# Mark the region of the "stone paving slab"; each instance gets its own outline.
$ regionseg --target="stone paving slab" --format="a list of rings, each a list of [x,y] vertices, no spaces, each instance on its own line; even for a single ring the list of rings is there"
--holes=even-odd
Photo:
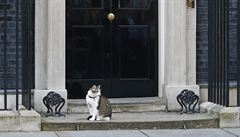
[[[0,137],[58,137],[55,132],[0,132]]]
[[[240,137],[240,128],[224,128],[224,130],[230,133],[232,133],[232,134],[237,136]]]
[[[56,132],[59,137],[147,137],[144,134],[137,130],[107,130],[103,131],[68,131],[60,132]]]
[[[189,129],[187,130],[142,130],[142,132],[146,134],[149,137],[181,137],[235,137],[235,136],[221,129]]]
[[[217,128],[219,129],[186,129],[188,130],[180,129],[174,129],[154,130],[95,130],[75,131],[61,131],[53,132],[55,131],[49,132],[0,132],[0,137],[240,137],[240,128],[230,129],[221,129]]]

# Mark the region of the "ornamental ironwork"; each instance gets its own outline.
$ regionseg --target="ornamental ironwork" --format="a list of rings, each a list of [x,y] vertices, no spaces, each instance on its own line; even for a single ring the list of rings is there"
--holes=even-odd
[[[180,111],[178,111],[182,114],[183,113],[190,113],[188,112],[196,113],[197,111],[196,112],[195,108],[199,100],[199,96],[198,96],[192,91],[187,89],[183,89],[185,90],[182,90],[180,94],[177,96],[177,100],[181,107]]]
[[[52,91],[48,93],[47,96],[44,97],[43,100],[44,105],[47,107],[47,112],[46,116],[48,117],[49,116],[56,116],[60,117],[61,116],[65,116],[65,115],[61,113],[61,109],[62,109],[65,103],[65,99],[60,96],[61,95]],[[53,111],[54,108],[54,113]]]

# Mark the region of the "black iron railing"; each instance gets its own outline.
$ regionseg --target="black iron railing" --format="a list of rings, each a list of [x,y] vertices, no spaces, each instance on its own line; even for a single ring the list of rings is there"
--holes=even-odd
[[[208,97],[209,101],[226,106],[229,106],[229,80],[228,76],[229,66],[229,49],[228,42],[229,44],[228,31],[229,33],[228,26],[228,0],[209,0],[208,15],[209,22],[208,27],[208,31],[209,31],[208,35],[209,40],[208,53],[208,66],[209,70],[208,89]]]
[[[229,29],[230,17],[229,18],[230,13],[229,0],[209,0],[208,15],[208,22],[209,20],[208,27],[208,40],[209,44],[208,49],[208,89],[208,100],[212,102],[226,106],[230,105],[229,103],[230,99],[229,99],[230,85],[231,83],[232,88],[237,90],[236,98],[230,98],[238,101],[235,105],[240,106],[240,7],[240,1],[237,1],[237,18],[236,16],[238,26],[237,28]],[[236,55],[231,51],[230,53],[230,43],[229,38],[230,40],[229,33],[233,34],[233,32],[237,32],[237,43],[234,45],[232,41],[232,48],[237,50]],[[233,69],[230,70],[230,66],[234,64],[230,60],[230,55],[235,58],[234,65],[237,66],[236,72],[231,72]],[[230,74],[235,74],[234,78],[230,78]],[[231,15],[232,17],[232,12]]]
[[[34,29],[34,0],[11,0],[13,1],[5,0],[0,1],[0,24],[1,28],[0,35],[1,35],[0,42],[0,56],[1,54],[0,61],[0,96],[4,96],[1,104],[3,104],[3,108],[0,108],[0,110],[6,110],[10,109],[12,104],[8,104],[8,102],[12,102],[8,96],[13,95],[17,96],[14,105],[15,105],[17,110],[19,109],[19,95],[22,95],[22,103],[26,108],[31,109],[31,90],[33,87],[33,72],[34,68],[33,64],[33,53],[34,43],[33,39]]]

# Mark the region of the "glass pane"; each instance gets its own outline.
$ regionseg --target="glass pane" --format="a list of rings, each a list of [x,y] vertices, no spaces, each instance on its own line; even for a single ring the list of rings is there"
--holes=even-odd
[[[102,6],[102,0],[72,0],[73,7],[76,8],[101,8]]]
[[[132,27],[128,26],[130,27],[120,27],[120,58],[120,66],[120,77],[124,79],[125,78],[148,78],[149,76],[149,54],[148,33],[148,27]]]
[[[120,2],[120,8],[148,8],[150,3],[149,4],[150,0],[119,0]]]
[[[77,28],[73,28],[72,45],[71,49],[72,51],[72,55],[68,55],[68,56],[72,56],[71,66],[73,67],[73,71],[72,74],[73,78],[88,79],[98,79],[102,78],[103,74],[103,50],[104,46],[103,41],[103,28],[102,26],[100,27],[95,27]]]

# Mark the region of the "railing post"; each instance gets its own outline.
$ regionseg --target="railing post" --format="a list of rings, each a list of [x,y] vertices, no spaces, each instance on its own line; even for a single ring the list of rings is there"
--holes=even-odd
[[[19,59],[19,52],[18,54],[19,50],[19,40],[18,42],[19,36],[19,2],[20,1],[16,0],[16,5],[15,3],[16,9],[16,67],[15,72],[16,70],[16,110],[18,110],[19,106],[18,108],[19,104],[19,63],[18,65]]]
[[[237,68],[238,66],[237,70],[237,74],[238,72],[237,77],[237,105],[240,106],[240,45],[239,47],[240,43],[240,1],[238,0],[237,3],[238,10],[237,11],[237,20],[238,18],[237,25],[238,23],[237,27],[238,25],[237,32]]]
[[[225,36],[224,41],[225,39],[224,44],[225,42],[224,47],[225,45],[224,49],[225,53],[224,59],[225,63],[225,74],[224,83],[226,87],[225,88],[225,92],[224,90],[225,94],[223,96],[225,97],[225,101],[224,105],[228,107],[229,105],[229,0],[224,0],[224,5],[225,5],[224,9],[225,13],[224,14],[225,20],[224,24],[225,23],[224,27],[225,33],[224,31]]]
[[[22,0],[22,20],[24,25],[22,26],[22,30],[23,36],[22,34],[23,52],[23,56],[22,65],[23,63],[22,75],[25,76],[22,83],[22,103],[26,108],[30,110],[32,106],[31,103],[31,89],[33,86],[34,81],[33,76],[34,75],[33,70],[33,52],[34,46],[33,48],[34,43],[33,39],[34,35],[33,29],[34,19],[33,20],[34,12],[34,0]]]
[[[4,88],[4,108],[6,111],[7,107],[7,0],[4,0],[4,26],[3,24],[4,28],[3,26],[4,30],[4,50],[3,48],[4,56],[4,61],[3,65],[4,73],[3,75],[4,79],[4,86],[3,84]]]

